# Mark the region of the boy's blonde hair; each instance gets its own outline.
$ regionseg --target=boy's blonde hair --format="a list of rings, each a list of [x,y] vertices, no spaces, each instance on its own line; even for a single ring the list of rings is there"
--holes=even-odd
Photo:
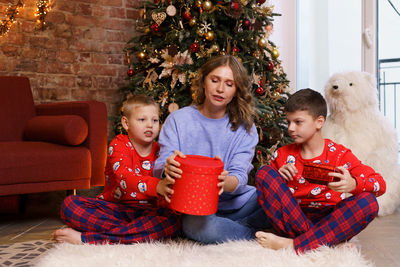
[[[130,97],[125,101],[124,102],[122,107],[121,108],[121,112],[122,116],[124,116],[128,118],[130,117],[134,108],[142,106],[152,105],[158,108],[159,110],[159,107],[155,100],[151,97],[146,95],[141,94],[139,95],[135,95]]]

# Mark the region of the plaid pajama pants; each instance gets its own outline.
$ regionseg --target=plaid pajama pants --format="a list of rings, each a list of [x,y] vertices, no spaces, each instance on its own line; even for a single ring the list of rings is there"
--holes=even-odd
[[[297,253],[302,253],[306,251],[314,249],[322,245],[331,246],[350,239],[363,230],[377,215],[379,209],[377,201],[374,195],[366,192],[353,196],[342,201],[337,204],[320,209],[314,208],[301,208],[289,189],[284,180],[277,171],[269,166],[264,166],[256,173],[256,184],[259,204],[260,203],[270,220],[277,234],[294,240],[294,247]]]
[[[67,225],[76,230],[81,232],[81,236],[82,242],[91,244],[116,243],[127,244],[137,242],[143,242],[147,241],[173,237],[180,233],[181,224],[179,215],[174,214],[171,210],[145,204],[128,205],[110,202],[87,197],[75,196],[68,196],[63,202],[61,206],[61,218]]]

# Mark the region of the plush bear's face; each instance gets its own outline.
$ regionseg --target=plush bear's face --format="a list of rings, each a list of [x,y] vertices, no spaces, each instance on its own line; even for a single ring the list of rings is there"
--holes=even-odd
[[[374,79],[369,73],[363,72],[343,72],[334,74],[328,81],[324,88],[325,96],[331,113],[345,113],[358,111],[364,108],[372,106],[377,106],[377,90]]]

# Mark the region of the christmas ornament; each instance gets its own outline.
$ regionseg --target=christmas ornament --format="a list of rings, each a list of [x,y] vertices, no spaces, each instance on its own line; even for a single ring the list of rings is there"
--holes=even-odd
[[[192,27],[196,25],[197,24],[197,20],[196,17],[192,17],[189,22],[189,25]]]
[[[242,25],[244,28],[248,28],[252,25],[251,24],[250,20],[246,19],[245,19],[242,24]]]
[[[155,23],[151,25],[151,29],[155,32],[158,32],[160,29],[158,24],[156,23]]]
[[[264,93],[264,89],[262,87],[258,87],[256,90],[256,92],[258,95],[262,95]]]
[[[142,60],[146,59],[147,55],[146,52],[142,51],[141,51],[137,53],[137,57],[139,61],[144,61]]]
[[[211,41],[214,39],[214,33],[211,31],[209,31],[204,34],[206,40]]]
[[[275,47],[272,51],[272,55],[275,59],[279,57],[280,53],[279,52]]]
[[[198,8],[202,7],[202,1],[200,0],[196,0],[194,5],[196,5],[194,6]]]
[[[274,69],[274,63],[271,61],[269,61],[267,67],[268,70],[271,71]]]
[[[196,31],[196,34],[201,37],[204,36],[204,32],[200,29],[202,28],[198,28]]]
[[[201,26],[200,29],[203,30],[201,31],[205,33],[211,30],[211,23],[203,22],[202,24],[201,22]]]
[[[177,11],[174,5],[170,4],[166,9],[166,13],[170,16],[175,16],[177,12]]]
[[[218,53],[220,49],[219,45],[218,44],[214,44],[210,47],[209,52],[212,53]]]
[[[189,8],[186,8],[186,9],[182,15],[183,18],[188,21],[192,18],[192,15]]]
[[[131,77],[134,75],[134,70],[130,68],[129,68],[127,72],[127,74],[130,78]]]
[[[257,3],[260,5],[265,3],[267,1],[265,0],[257,0]]]
[[[265,48],[267,46],[268,42],[266,39],[262,38],[260,38],[258,42],[258,45],[263,48]]]
[[[265,30],[270,33],[272,32],[273,28],[273,24],[272,23],[268,24],[266,27],[265,25]]]
[[[239,8],[239,4],[238,1],[233,1],[231,4],[231,9],[236,10],[240,9]]]
[[[155,21],[158,26],[162,24],[162,23],[166,18],[166,14],[165,12],[161,12],[157,13],[153,12],[155,13],[152,13],[152,19]]]
[[[169,113],[171,113],[179,109],[179,105],[175,103],[172,103],[168,105],[168,109]]]
[[[240,51],[240,49],[236,46],[235,45],[232,49],[232,55],[234,55]]]
[[[210,11],[213,7],[213,6],[212,2],[207,0],[208,1],[204,1],[202,4],[202,8],[206,11]]]
[[[247,0],[241,0],[241,2],[245,7],[247,5],[249,1]]]
[[[195,42],[194,42],[190,45],[190,49],[192,53],[195,53],[199,51],[200,47],[199,43]]]

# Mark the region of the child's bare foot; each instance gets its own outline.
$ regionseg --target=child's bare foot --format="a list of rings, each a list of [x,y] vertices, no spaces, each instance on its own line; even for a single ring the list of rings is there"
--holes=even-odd
[[[81,233],[71,228],[63,228],[56,230],[53,234],[53,239],[58,243],[62,243],[66,242],[72,244],[82,244],[81,237]]]
[[[269,248],[276,250],[278,250],[284,248],[289,248],[294,246],[293,243],[293,239],[278,236],[274,234],[260,231],[256,232],[256,236],[258,243],[264,247]]]

